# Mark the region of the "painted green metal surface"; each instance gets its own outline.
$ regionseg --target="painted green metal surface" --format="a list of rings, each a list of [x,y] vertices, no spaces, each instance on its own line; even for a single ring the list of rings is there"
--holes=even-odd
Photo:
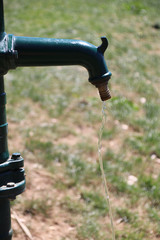
[[[8,146],[7,142],[8,124],[6,120],[6,93],[4,91],[4,80],[3,76],[0,76],[0,163],[1,163],[5,161],[9,158]]]
[[[14,153],[11,158],[10,158],[6,161],[0,164],[0,198],[11,198],[11,199],[20,194],[24,191],[25,187],[25,176],[23,167],[24,165],[24,160],[20,155],[19,153]]]
[[[107,40],[104,36],[101,47],[97,47],[87,42],[80,40],[67,39],[63,39],[27,37],[18,37],[10,34],[8,35],[4,35],[0,43],[0,73],[4,75],[8,71],[17,67],[36,66],[48,66],[71,65],[79,65],[83,66],[88,70],[89,76],[89,81],[92,83],[100,81],[109,80],[111,74],[108,70],[104,57],[104,50],[109,45]]]
[[[16,60],[16,66],[45,66],[68,65],[82,65],[88,70],[90,79],[101,77],[108,72],[107,66],[106,66],[103,55],[97,47],[87,42],[79,40],[65,39],[32,38],[28,37],[13,37],[12,45],[14,50],[18,51],[18,56]]]
[[[104,58],[104,52],[108,46],[108,42],[106,37],[102,37],[102,44],[98,47],[95,46],[87,42],[80,40],[67,39],[63,39],[27,37],[19,37],[9,34],[10,35],[4,34],[0,42],[0,75],[4,75],[11,69],[15,69],[16,67],[39,66],[48,66],[71,65],[80,65],[84,67],[88,70],[89,76],[89,81],[98,88],[102,102],[110,98],[110,93],[108,89],[108,81],[111,76],[111,72],[109,72]]]
[[[3,35],[4,31],[4,11],[3,4],[3,0],[0,0],[0,36]]]
[[[0,199],[0,231],[1,229],[0,234],[0,240],[11,240],[12,238],[11,220],[10,217],[10,203],[8,199]]]

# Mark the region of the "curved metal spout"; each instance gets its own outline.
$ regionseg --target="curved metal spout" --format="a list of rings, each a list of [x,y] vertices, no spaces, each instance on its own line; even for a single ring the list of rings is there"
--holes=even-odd
[[[111,74],[108,70],[103,54],[108,45],[107,39],[103,37],[102,40],[102,44],[99,48],[87,42],[79,40],[65,39],[40,38],[20,37],[13,36],[12,41],[12,46],[13,50],[17,51],[18,56],[15,61],[16,61],[15,65],[19,67],[20,66],[49,66],[72,65],[80,65],[84,67],[88,70],[89,76],[89,81],[101,90],[104,82],[106,86]],[[104,93],[104,87],[102,97],[101,95],[102,100],[106,100],[106,98],[110,98],[108,91],[106,97]]]
[[[80,65],[84,67],[88,70],[89,76],[89,81],[99,89],[100,94],[102,101],[106,100],[110,98],[110,94],[108,88],[108,81],[111,77],[111,73],[109,72],[104,58],[104,52],[108,46],[108,42],[106,38],[102,36],[102,44],[98,47],[95,46],[87,42],[79,40],[67,39],[40,38],[24,37],[19,37],[12,35],[5,35],[1,42],[2,46],[0,50],[2,49],[0,57],[1,66],[0,67],[0,73],[5,74],[9,69],[13,69],[17,67],[28,66],[49,66],[76,65]]]

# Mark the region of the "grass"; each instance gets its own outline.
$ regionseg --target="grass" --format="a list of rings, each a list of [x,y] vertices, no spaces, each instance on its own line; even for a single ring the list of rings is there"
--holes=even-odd
[[[160,235],[160,200],[159,181],[160,135],[159,80],[160,70],[159,43],[160,31],[152,26],[159,22],[160,4],[158,0],[151,1],[147,0],[113,0],[96,0],[66,1],[58,0],[36,1],[14,0],[14,4],[10,4],[10,0],[4,0],[6,32],[18,35],[41,37],[68,38],[82,39],[96,45],[100,45],[100,37],[106,35],[109,41],[109,46],[105,54],[109,70],[114,74],[109,83],[112,97],[107,103],[107,120],[102,138],[104,169],[110,192],[116,231],[116,239],[127,240],[142,240],[158,239]],[[9,124],[9,152],[22,151],[27,167],[28,191],[31,195],[35,192],[39,197],[44,190],[36,190],[34,183],[37,177],[42,184],[45,180],[50,190],[45,195],[52,194],[54,201],[53,205],[48,204],[46,196],[33,199],[27,195],[27,190],[23,197],[24,203],[17,201],[12,207],[22,213],[25,220],[29,216],[24,214],[25,211],[37,217],[32,227],[33,235],[37,236],[36,230],[37,222],[43,219],[48,233],[48,226],[57,225],[52,219],[57,218],[62,224],[59,233],[62,239],[78,240],[111,239],[108,211],[104,198],[97,152],[98,133],[101,122],[101,102],[95,88],[87,82],[88,77],[87,72],[81,67],[74,66],[66,67],[57,67],[19,68],[14,71],[10,71],[5,78],[5,84],[7,95],[7,116]],[[137,182],[132,185],[128,185],[128,178],[131,174],[137,178]],[[64,227],[69,222],[72,230],[69,234],[69,239]],[[16,239],[23,239],[17,231]],[[57,236],[52,231],[51,235],[54,240]],[[37,173],[36,177],[31,176],[32,171]],[[51,174],[52,181],[47,180]],[[50,235],[43,236],[48,239]],[[45,230],[41,234],[45,234]]]
[[[27,200],[23,202],[24,207],[23,211],[24,215],[25,215],[29,214],[33,216],[41,214],[42,215],[45,217],[48,217],[53,204],[53,201],[46,199],[45,200],[43,199],[34,199],[28,200],[27,198]]]
[[[83,224],[78,228],[78,236],[77,236],[79,240],[84,239],[96,239],[100,240],[103,236],[101,233],[99,225],[95,222],[95,219],[93,219],[90,217],[86,217],[84,220]]]

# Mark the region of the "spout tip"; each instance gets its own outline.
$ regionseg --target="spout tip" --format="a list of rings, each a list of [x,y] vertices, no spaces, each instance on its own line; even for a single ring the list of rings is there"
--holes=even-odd
[[[110,73],[112,72],[106,72],[105,74],[98,78],[89,78],[89,80],[97,89],[98,87],[100,97],[102,101],[105,101],[111,98],[110,90],[109,90],[108,86],[108,82],[112,74]]]
[[[98,87],[97,85],[98,88],[101,100],[104,101],[109,100],[111,97],[110,91],[108,87],[108,84],[104,83],[102,85],[101,83]]]

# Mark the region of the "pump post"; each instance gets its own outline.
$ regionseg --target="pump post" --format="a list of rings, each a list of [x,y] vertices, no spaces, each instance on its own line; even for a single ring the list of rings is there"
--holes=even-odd
[[[23,165],[23,158],[18,153],[12,154],[12,158],[9,158],[8,143],[7,139],[8,135],[8,125],[6,115],[6,96],[4,84],[4,78],[5,70],[3,71],[4,67],[8,60],[0,60],[0,240],[11,240],[12,238],[11,220],[10,205],[10,199],[14,199],[16,195],[17,195],[24,191],[25,185],[25,181]],[[0,59],[3,58],[6,50],[5,39],[4,15],[3,0],[0,0]]]
[[[4,79],[3,75],[1,76],[0,77],[0,163],[2,163],[6,161],[9,157],[8,147],[7,140],[7,131],[6,112],[5,106],[6,100],[6,95],[4,91]],[[0,240],[10,240],[12,237],[11,223],[10,210],[10,204],[9,199],[0,197]],[[0,0],[0,40],[1,40],[4,34],[4,17],[3,4],[3,0]]]
[[[1,169],[1,164],[2,166],[4,162],[6,162],[9,157],[8,147],[7,140],[7,125],[8,125],[6,121],[6,111],[5,107],[6,99],[6,95],[4,91],[4,80],[3,76],[0,76],[0,171]],[[11,224],[10,209],[10,202],[8,198],[6,197],[2,197],[2,199],[0,194],[0,240],[10,240],[12,236]],[[4,187],[3,186],[0,181],[0,188]]]

